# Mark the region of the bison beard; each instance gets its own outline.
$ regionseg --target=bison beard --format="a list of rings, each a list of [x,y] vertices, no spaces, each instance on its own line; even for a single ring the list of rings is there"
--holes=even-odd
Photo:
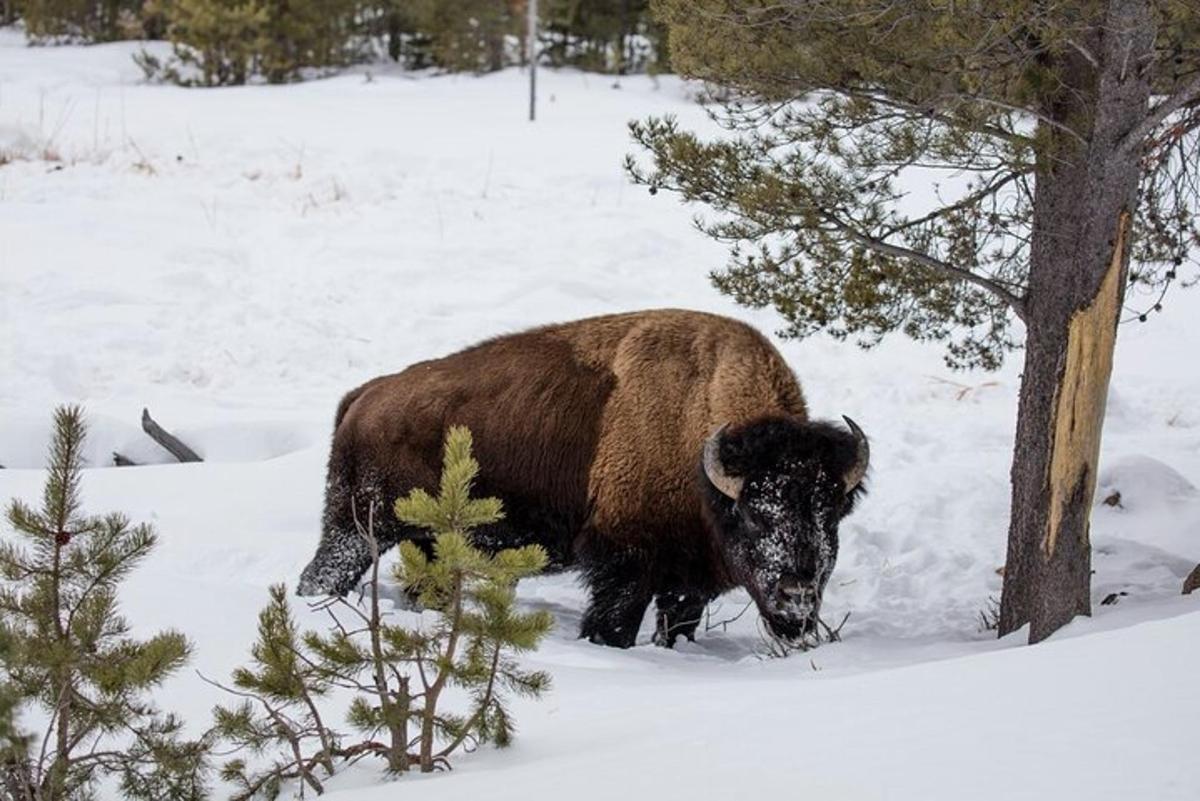
[[[474,494],[501,498],[506,519],[475,532],[476,544],[491,551],[538,542],[550,553],[552,569],[578,569],[591,594],[579,635],[608,646],[631,647],[651,600],[657,605],[655,642],[669,647],[680,636],[692,639],[707,602],[733,587],[746,586],[771,630],[785,639],[796,639],[812,626],[837,553],[838,524],[860,495],[869,457],[866,438],[849,419],[849,429],[808,420],[801,390],[779,353],[755,330],[729,318],[679,310],[659,310],[593,318],[505,336],[370,382],[349,393],[339,405],[330,458],[321,541],[297,588],[300,595],[343,594],[354,588],[369,564],[354,522],[372,502],[383,509],[415,487],[436,488],[445,431],[454,424],[470,428],[481,473]],[[429,548],[427,534],[380,513],[375,532],[383,549],[407,539]]]

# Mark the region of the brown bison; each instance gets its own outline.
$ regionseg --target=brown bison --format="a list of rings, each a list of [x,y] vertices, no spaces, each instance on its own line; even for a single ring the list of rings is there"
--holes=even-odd
[[[345,396],[336,414],[321,540],[298,585],[299,595],[344,594],[353,589],[370,564],[369,550],[354,526],[369,502],[384,504],[416,487],[437,488],[444,434],[455,423],[470,428],[481,471],[476,493],[502,498],[507,518],[475,534],[476,543],[490,550],[536,543],[546,547],[554,567],[579,569],[591,593],[580,636],[608,645],[631,647],[650,600],[657,606],[656,643],[670,646],[679,634],[691,639],[707,602],[737,585],[747,588],[774,635],[793,640],[811,631],[838,551],[838,525],[860,495],[869,457],[867,439],[849,418],[848,429],[809,420],[801,390],[781,355],[754,328],[729,318],[683,310],[658,310],[597,317],[496,338],[444,358],[418,363],[399,373],[374,379]],[[389,519],[375,522],[381,548],[409,539],[429,549],[428,533]]]

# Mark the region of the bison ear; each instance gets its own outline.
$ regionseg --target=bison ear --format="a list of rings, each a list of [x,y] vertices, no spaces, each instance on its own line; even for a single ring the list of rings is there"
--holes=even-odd
[[[744,481],[742,477],[731,476],[726,472],[720,456],[720,447],[727,425],[723,425],[709,437],[704,446],[703,453],[703,467],[708,480],[724,495],[732,500],[737,501],[740,495]]]

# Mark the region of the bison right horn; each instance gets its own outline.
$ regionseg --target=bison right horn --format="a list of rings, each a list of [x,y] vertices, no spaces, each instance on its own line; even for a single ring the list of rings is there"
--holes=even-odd
[[[846,473],[844,477],[845,489],[848,494],[862,482],[868,469],[870,458],[870,450],[868,440],[861,428],[850,417],[842,416],[856,441],[856,460]]]
[[[744,478],[731,476],[726,473],[722,464],[719,453],[721,439],[727,426],[722,426],[707,439],[703,452],[703,469],[708,479],[720,492],[734,501],[738,500],[744,482]]]

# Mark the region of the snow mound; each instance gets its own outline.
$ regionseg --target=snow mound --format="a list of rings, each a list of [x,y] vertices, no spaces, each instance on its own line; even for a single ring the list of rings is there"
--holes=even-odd
[[[1142,455],[1124,456],[1101,470],[1098,479],[1097,501],[1102,502],[1120,492],[1120,506],[1131,511],[1156,508],[1194,501],[1200,496],[1195,485],[1173,467],[1157,459]]]
[[[1178,594],[1183,579],[1200,558],[1200,490],[1181,473],[1166,463],[1148,456],[1133,454],[1116,460],[1100,471],[1096,501],[1098,506],[1092,522],[1096,573],[1094,596],[1118,590],[1138,591],[1144,596]]]

